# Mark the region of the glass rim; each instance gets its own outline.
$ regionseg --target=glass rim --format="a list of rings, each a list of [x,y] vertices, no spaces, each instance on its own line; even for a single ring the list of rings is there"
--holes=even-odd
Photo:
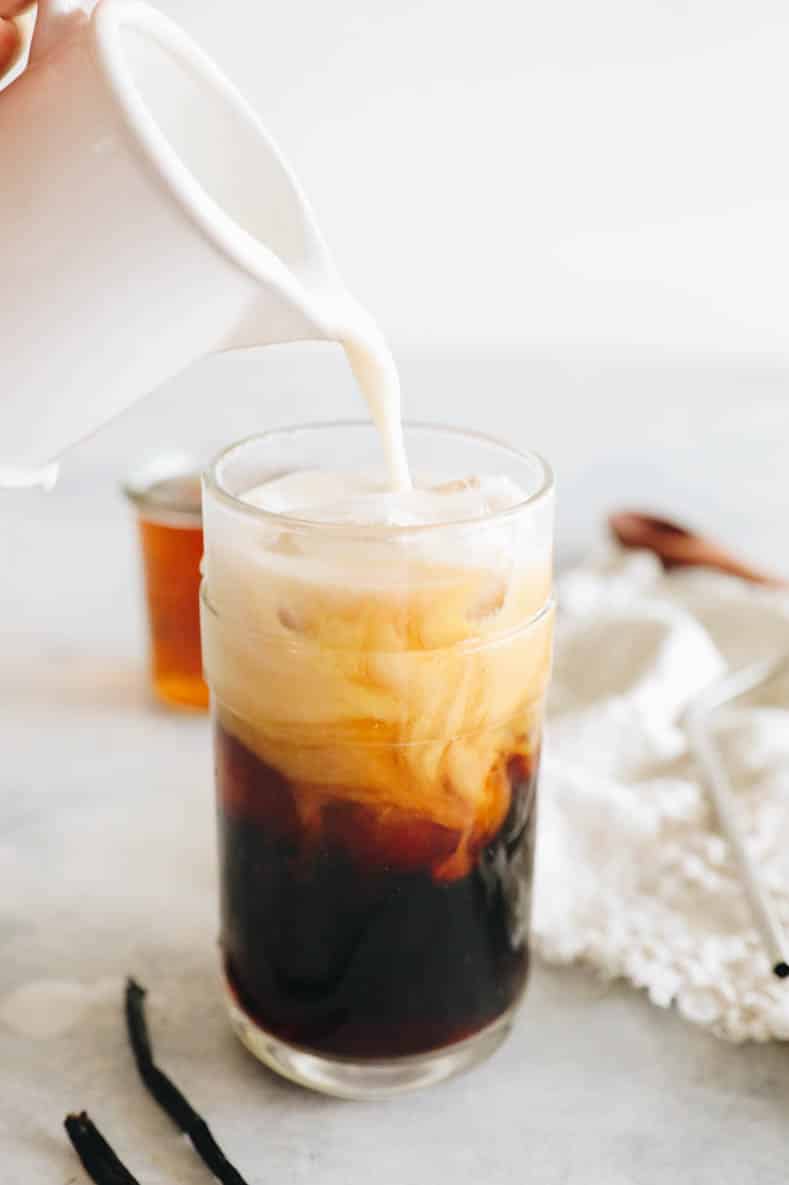
[[[442,531],[469,531],[517,517],[547,499],[554,490],[554,473],[548,462],[536,451],[518,449],[492,435],[474,430],[440,423],[407,420],[403,422],[404,430],[431,433],[495,447],[506,452],[516,461],[536,463],[539,471],[539,487],[514,505],[493,511],[482,517],[409,525],[334,523],[320,521],[268,510],[248,503],[223,487],[219,469],[235,455],[255,443],[274,441],[278,437],[294,436],[299,433],[335,429],[365,429],[378,432],[371,420],[360,419],[305,422],[248,435],[224,448],[202,472],[203,486],[221,502],[250,518],[272,524],[286,524],[289,529],[305,533],[317,533],[347,539],[396,538],[411,538]]]
[[[199,484],[206,463],[192,454],[174,449],[164,449],[158,452],[148,454],[137,464],[120,484],[121,492],[145,519],[178,520],[199,523],[202,517],[201,507],[186,507],[174,497],[171,501],[155,493],[163,483],[179,480],[191,480]]]

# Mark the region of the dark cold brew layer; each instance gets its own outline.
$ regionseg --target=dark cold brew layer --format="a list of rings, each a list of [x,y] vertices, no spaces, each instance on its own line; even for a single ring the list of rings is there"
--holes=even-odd
[[[222,939],[227,978],[241,1008],[267,1032],[289,1043],[331,1055],[373,1059],[423,1053],[469,1037],[496,1020],[517,1001],[525,985],[529,962],[528,931],[535,816],[536,754],[514,753],[500,758],[510,804],[495,833],[464,840],[460,832],[415,811],[375,805],[321,790],[320,784],[292,783],[218,723],[216,742],[222,884]]]

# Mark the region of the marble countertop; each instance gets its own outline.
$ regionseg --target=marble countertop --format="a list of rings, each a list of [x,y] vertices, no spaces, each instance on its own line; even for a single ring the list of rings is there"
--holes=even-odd
[[[772,1185],[785,1179],[786,1116],[789,1103],[789,1051],[782,1045],[738,1047],[723,1044],[623,986],[602,984],[584,970],[537,967],[513,1036],[489,1064],[429,1092],[376,1104],[348,1104],[313,1096],[274,1079],[239,1047],[225,1020],[219,992],[210,743],[206,718],[168,713],[148,699],[135,546],[127,512],[116,491],[118,472],[147,444],[185,434],[178,418],[193,398],[202,408],[190,422],[196,444],[237,435],[260,410],[252,395],[261,371],[236,359],[223,372],[244,396],[224,406],[221,423],[205,411],[219,363],[165,393],[166,420],[157,422],[152,405],[77,452],[55,496],[6,495],[0,505],[0,746],[0,1130],[4,1183],[77,1182],[84,1179],[60,1125],[67,1110],[88,1108],[142,1184],[206,1181],[206,1172],[140,1087],[126,1045],[121,1010],[122,978],[131,972],[150,989],[150,1018],[160,1060],[204,1114],[251,1185],[280,1181],[348,1185],[374,1178],[378,1185],[527,1181],[550,1185],[650,1185],[668,1181]],[[566,497],[560,519],[560,555],[588,546],[594,523],[607,506],[634,500],[703,520],[762,560],[773,558],[784,532],[785,466],[770,463],[787,420],[782,376],[762,367],[706,366],[630,370],[587,364],[499,367],[483,427],[527,439],[532,415],[540,425],[538,444],[554,459]],[[451,384],[457,421],[474,424],[475,392],[487,368],[416,361],[406,367],[425,419],[449,419]],[[310,385],[288,389],[283,362],[264,367],[274,422],[301,418]],[[633,389],[651,392],[639,418],[630,407]],[[344,387],[326,414],[348,411]]]

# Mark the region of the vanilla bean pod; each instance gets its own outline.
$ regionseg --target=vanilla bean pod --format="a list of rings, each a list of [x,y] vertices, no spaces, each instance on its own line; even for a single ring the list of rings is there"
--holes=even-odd
[[[66,1117],[64,1125],[70,1140],[86,1171],[96,1185],[139,1185],[137,1180],[119,1159],[85,1111],[78,1114],[71,1114]]]
[[[190,1141],[205,1165],[223,1185],[247,1185],[244,1179],[227,1159],[211,1133],[205,1121],[191,1105],[179,1089],[155,1063],[144,1010],[145,989],[130,978],[126,987],[125,1008],[128,1036],[140,1076],[149,1093]]]

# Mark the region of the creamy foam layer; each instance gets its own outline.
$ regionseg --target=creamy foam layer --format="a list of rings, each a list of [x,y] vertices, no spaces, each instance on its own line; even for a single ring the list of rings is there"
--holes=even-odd
[[[209,503],[206,507],[206,586],[210,607],[204,612],[204,662],[222,723],[259,756],[290,779],[305,820],[319,825],[322,803],[339,799],[371,808],[382,818],[389,812],[419,814],[457,833],[457,849],[443,873],[454,876],[467,866],[472,848],[498,829],[509,807],[508,763],[517,755],[534,761],[551,658],[550,554],[540,551],[523,516],[495,517],[524,499],[519,488],[504,478],[425,483],[411,492],[388,493],[369,478],[303,471],[249,490],[243,501],[289,519],[239,514]],[[450,525],[379,539],[300,526],[298,520],[357,526],[434,524],[448,517]]]
[[[517,505],[526,499],[520,486],[506,476],[472,476],[460,479],[430,478],[415,481],[412,489],[392,491],[384,484],[366,476],[320,470],[306,470],[288,474],[250,489],[241,499],[246,503],[275,513],[323,523],[393,526],[447,525],[451,523],[482,519]]]
[[[240,501],[278,516],[270,519],[229,514],[207,504],[205,569],[210,597],[227,621],[235,621],[252,633],[314,641],[328,647],[390,652],[434,650],[512,631],[534,616],[549,598],[551,558],[549,540],[541,546],[528,516],[495,517],[525,500],[521,489],[508,478],[487,477],[425,483],[410,491],[393,493],[369,477],[313,470],[290,473],[249,490]],[[388,527],[407,528],[402,534],[390,535]],[[360,534],[344,529],[359,525]],[[214,516],[222,517],[213,530]]]

